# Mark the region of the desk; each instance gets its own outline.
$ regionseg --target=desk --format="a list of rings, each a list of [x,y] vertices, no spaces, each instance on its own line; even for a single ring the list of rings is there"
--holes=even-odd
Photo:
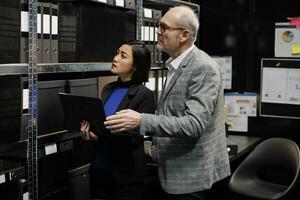
[[[235,135],[229,135],[227,138],[227,145],[237,145],[237,154],[235,155],[230,155],[230,162],[232,162],[243,155],[252,150],[262,141],[262,138],[258,137],[254,137]]]
[[[230,162],[232,162],[243,155],[255,148],[255,146],[259,144],[262,140],[262,138],[258,137],[254,137],[235,135],[229,135],[227,138],[227,145],[237,145],[237,151],[236,155],[230,155]],[[152,141],[146,140],[144,143],[145,152],[147,156],[148,156],[151,150]],[[147,165],[150,166],[156,165],[156,163],[151,162],[151,158],[148,157],[147,160]]]

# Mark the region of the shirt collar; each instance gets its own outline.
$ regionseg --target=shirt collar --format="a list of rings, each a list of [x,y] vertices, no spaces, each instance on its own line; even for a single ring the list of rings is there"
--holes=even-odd
[[[177,69],[182,61],[187,55],[194,47],[194,45],[193,45],[189,48],[176,58],[175,59],[171,57],[166,61],[166,65],[168,69],[169,71],[171,67],[172,68],[175,70],[177,70]]]

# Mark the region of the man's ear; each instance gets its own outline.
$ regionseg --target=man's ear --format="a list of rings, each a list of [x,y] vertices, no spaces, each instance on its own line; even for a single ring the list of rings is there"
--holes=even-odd
[[[188,30],[184,30],[181,32],[180,41],[180,42],[184,42],[188,40],[191,36],[191,32]]]

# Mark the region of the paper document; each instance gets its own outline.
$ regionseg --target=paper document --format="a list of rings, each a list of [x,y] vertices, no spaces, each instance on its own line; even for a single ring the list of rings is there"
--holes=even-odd
[[[50,15],[44,14],[43,17],[43,34],[50,34]]]
[[[246,116],[228,116],[228,122],[229,126],[228,129],[229,131],[240,132],[247,132],[248,130],[248,117]]]
[[[58,17],[56,16],[52,16],[52,31],[51,31],[53,35],[57,35],[58,33]]]
[[[141,40],[144,41],[145,41],[145,26],[141,26]]]
[[[225,96],[225,104],[227,107],[227,111],[229,116],[253,116],[253,117],[257,115],[257,95],[254,93],[246,93],[242,94],[238,93],[226,93]]]
[[[300,105],[300,69],[284,68],[263,68],[262,95],[262,102],[272,103],[295,104]]]
[[[28,109],[29,107],[29,89],[23,89],[23,109]]]
[[[144,8],[144,17],[151,18],[152,18],[152,10],[147,8]]]
[[[0,175],[0,184],[7,182],[6,181],[5,174],[1,174],[3,175]]]
[[[156,26],[155,29],[155,34],[154,32],[155,36],[154,35],[155,39],[154,39],[156,43],[158,40],[158,35],[156,33],[158,28]]]
[[[287,80],[287,70],[282,68],[263,68],[263,72],[262,91],[262,102],[277,103],[286,103],[286,96],[287,90],[286,92]]]
[[[292,54],[295,55],[299,55],[300,53],[300,44],[295,45],[297,44],[293,45],[292,48]]]
[[[144,39],[145,41],[149,41],[150,39],[150,27],[148,26],[144,26]]]
[[[42,33],[41,29],[42,23],[41,14],[37,14],[37,33],[40,34]]]
[[[288,71],[287,86],[287,103],[290,104],[296,104],[300,105],[300,69],[298,70],[290,70]]]
[[[54,142],[54,144],[52,144],[45,146],[45,154],[47,155],[52,154],[57,152],[57,146]]]
[[[125,3],[124,5],[124,0],[116,0],[116,6],[124,7]]]
[[[149,31],[150,36],[149,39],[150,41],[154,41],[154,36],[155,38],[154,33],[154,27],[150,27],[150,33]]]
[[[222,57],[216,56],[212,56],[212,57],[218,64],[221,72],[223,83],[224,90],[225,89],[231,89],[232,85],[232,57],[230,56]]]
[[[28,32],[29,30],[28,24],[29,16],[28,12],[26,11],[21,11],[21,32]]]

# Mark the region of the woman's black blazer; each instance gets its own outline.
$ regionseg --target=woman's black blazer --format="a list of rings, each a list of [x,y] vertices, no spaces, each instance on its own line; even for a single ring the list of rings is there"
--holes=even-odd
[[[124,135],[112,135],[111,137],[99,138],[98,143],[99,146],[104,145],[109,149],[109,157],[112,167],[111,172],[113,176],[118,182],[122,183],[126,183],[143,181],[146,172],[145,161],[144,146],[144,142],[143,137],[139,135],[139,127],[133,131],[135,132],[133,136],[129,136],[125,132]],[[142,84],[131,84],[126,95],[121,102],[117,110],[118,111],[125,109],[131,109],[137,111],[141,113],[155,113],[156,105],[154,96],[153,92],[146,87]],[[101,97],[103,102],[105,103],[119,82],[117,81],[109,84],[104,87],[102,93]]]

